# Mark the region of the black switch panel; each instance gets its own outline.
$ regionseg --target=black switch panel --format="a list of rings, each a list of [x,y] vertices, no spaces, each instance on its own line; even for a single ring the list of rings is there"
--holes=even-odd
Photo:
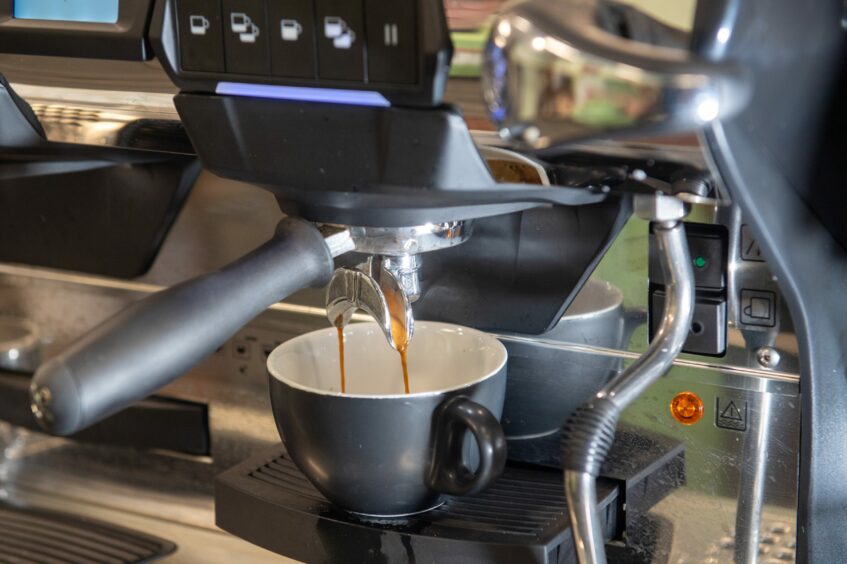
[[[439,107],[442,103],[453,51],[444,5],[441,0],[154,0],[137,0],[140,5],[152,6],[148,35],[152,49],[173,82],[181,91],[197,93],[220,93],[230,96],[254,97],[258,93],[285,100],[318,100],[327,103],[346,102],[366,105],[408,107]],[[328,95],[326,90],[370,91],[379,95]]]
[[[177,7],[177,14],[180,49],[180,60],[182,69],[190,71],[224,72],[223,24],[221,16],[221,0],[179,0]]]
[[[272,73],[276,76],[288,78],[316,78],[317,68],[316,61],[314,0],[270,0],[268,7],[268,22],[270,38]]]
[[[265,0],[223,0],[223,16],[226,69],[228,73],[266,75],[270,74],[269,39],[269,32],[267,22]]]
[[[417,0],[408,0],[404,2],[396,0],[366,0],[366,19],[368,34],[368,76],[370,82],[381,83],[414,84],[417,80],[417,63],[418,57],[417,34]]]
[[[727,308],[726,299],[721,296],[704,296],[698,295],[696,299],[691,327],[683,348],[683,352],[693,354],[712,356],[723,356],[726,350],[727,332]],[[657,290],[651,294],[650,303],[650,337],[651,341],[661,321],[665,302],[665,291]]]
[[[686,233],[695,281],[696,287],[718,290],[725,289],[727,284],[727,266],[728,262],[727,239],[727,231],[723,226],[691,223],[685,223]],[[664,274],[661,268],[658,249],[655,237],[651,232],[649,248],[649,276],[652,284],[665,285]]]
[[[316,0],[316,15],[318,66],[318,75],[320,79],[353,81],[361,83],[365,81],[364,56],[364,46],[366,42],[363,17],[363,0]]]

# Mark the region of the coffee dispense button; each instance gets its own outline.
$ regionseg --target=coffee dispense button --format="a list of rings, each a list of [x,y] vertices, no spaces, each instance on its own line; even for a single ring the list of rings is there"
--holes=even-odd
[[[269,33],[264,0],[223,0],[224,35],[226,54],[226,69],[228,73],[243,74],[268,75],[270,71],[269,43],[268,39]]]
[[[307,78],[312,79],[316,77],[314,0],[278,0],[268,3],[268,16],[270,32],[272,72],[276,77]]]
[[[223,26],[221,16],[221,0],[180,0],[177,4],[177,15],[180,46],[180,62],[182,69],[187,71],[218,72],[224,72]]]
[[[318,66],[319,79],[364,82],[364,49],[365,41],[363,19],[363,0],[316,0],[316,15]]]
[[[414,0],[404,2],[396,0],[366,0],[366,14],[368,34],[368,76],[370,82],[379,83],[413,84],[417,82],[417,32],[416,25],[417,6]]]

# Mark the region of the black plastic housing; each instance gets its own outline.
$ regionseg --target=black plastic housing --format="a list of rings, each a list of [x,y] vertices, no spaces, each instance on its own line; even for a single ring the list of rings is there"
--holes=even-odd
[[[529,562],[560,564],[576,562],[560,470],[508,465],[502,477],[487,490],[472,496],[452,497],[438,509],[398,519],[373,519],[344,512],[327,501],[300,472],[280,445],[264,451],[217,477],[215,491],[216,524],[224,530],[274,552],[305,562],[420,562],[463,563],[480,561],[498,563]],[[652,506],[685,481],[683,445],[672,439],[644,434],[634,426],[621,430],[598,482],[598,507],[606,539],[620,539],[637,531]],[[657,556],[643,550],[633,558],[623,543],[608,546],[610,562],[658,562]],[[654,527],[637,536],[639,548],[658,546],[654,539],[661,528]]]
[[[602,202],[607,196],[587,189],[496,184],[462,117],[453,108],[381,108],[181,93],[174,102],[204,167],[219,176],[257,184],[277,195],[283,212],[314,221],[359,226],[402,227],[511,213],[545,204],[580,205]]]
[[[201,170],[195,157],[140,151],[97,149],[68,145],[50,144],[25,150],[6,150],[0,156],[0,261],[26,264],[122,278],[132,278],[144,274],[149,268]]]
[[[13,18],[13,0],[0,0],[0,53],[138,61],[146,61],[154,57],[146,36],[152,7],[154,0],[119,0],[118,22],[114,23],[98,23],[18,19]]]
[[[797,563],[841,562],[847,552],[847,536],[840,516],[847,503],[847,455],[843,441],[847,431],[847,411],[832,406],[847,393],[847,363],[844,358],[847,335],[847,224],[844,220],[844,156],[847,145],[847,114],[844,103],[847,86],[847,61],[843,23],[844,5],[836,0],[806,3],[800,11],[792,0],[728,0],[724,2],[698,2],[693,46],[700,54],[737,61],[748,69],[756,85],[750,105],[730,123],[714,123],[704,137],[719,175],[742,210],[787,303],[796,329],[801,365],[801,441],[797,525]],[[731,30],[728,41],[722,39],[725,29]]]
[[[197,456],[211,456],[211,440],[209,427],[208,406],[204,404],[177,400],[171,398],[151,396],[129,407],[125,410],[70,437],[77,441],[91,444],[108,445],[148,450],[163,450]],[[0,419],[13,425],[35,431],[42,431],[31,411],[29,397],[31,375],[0,371]]]

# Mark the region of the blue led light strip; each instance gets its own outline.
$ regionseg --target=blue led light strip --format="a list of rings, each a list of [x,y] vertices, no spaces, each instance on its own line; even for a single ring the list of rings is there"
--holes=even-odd
[[[217,85],[216,93],[222,95],[268,98],[282,100],[331,103],[377,107],[390,107],[390,102],[381,94],[377,92],[367,91],[315,88],[222,82]]]

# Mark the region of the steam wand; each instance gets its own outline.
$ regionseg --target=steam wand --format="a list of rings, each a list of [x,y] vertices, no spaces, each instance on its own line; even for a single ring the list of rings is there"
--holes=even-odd
[[[694,278],[682,220],[688,213],[686,205],[674,196],[640,194],[635,196],[635,212],[642,218],[652,222],[660,251],[660,260],[667,284],[667,296],[661,324],[648,350],[571,415],[563,431],[562,446],[562,461],[565,472],[565,489],[577,556],[580,564],[605,564],[604,539],[597,509],[596,481],[602,464],[612,445],[619,415],[669,369],[682,348],[688,334],[693,314],[694,298]]]

